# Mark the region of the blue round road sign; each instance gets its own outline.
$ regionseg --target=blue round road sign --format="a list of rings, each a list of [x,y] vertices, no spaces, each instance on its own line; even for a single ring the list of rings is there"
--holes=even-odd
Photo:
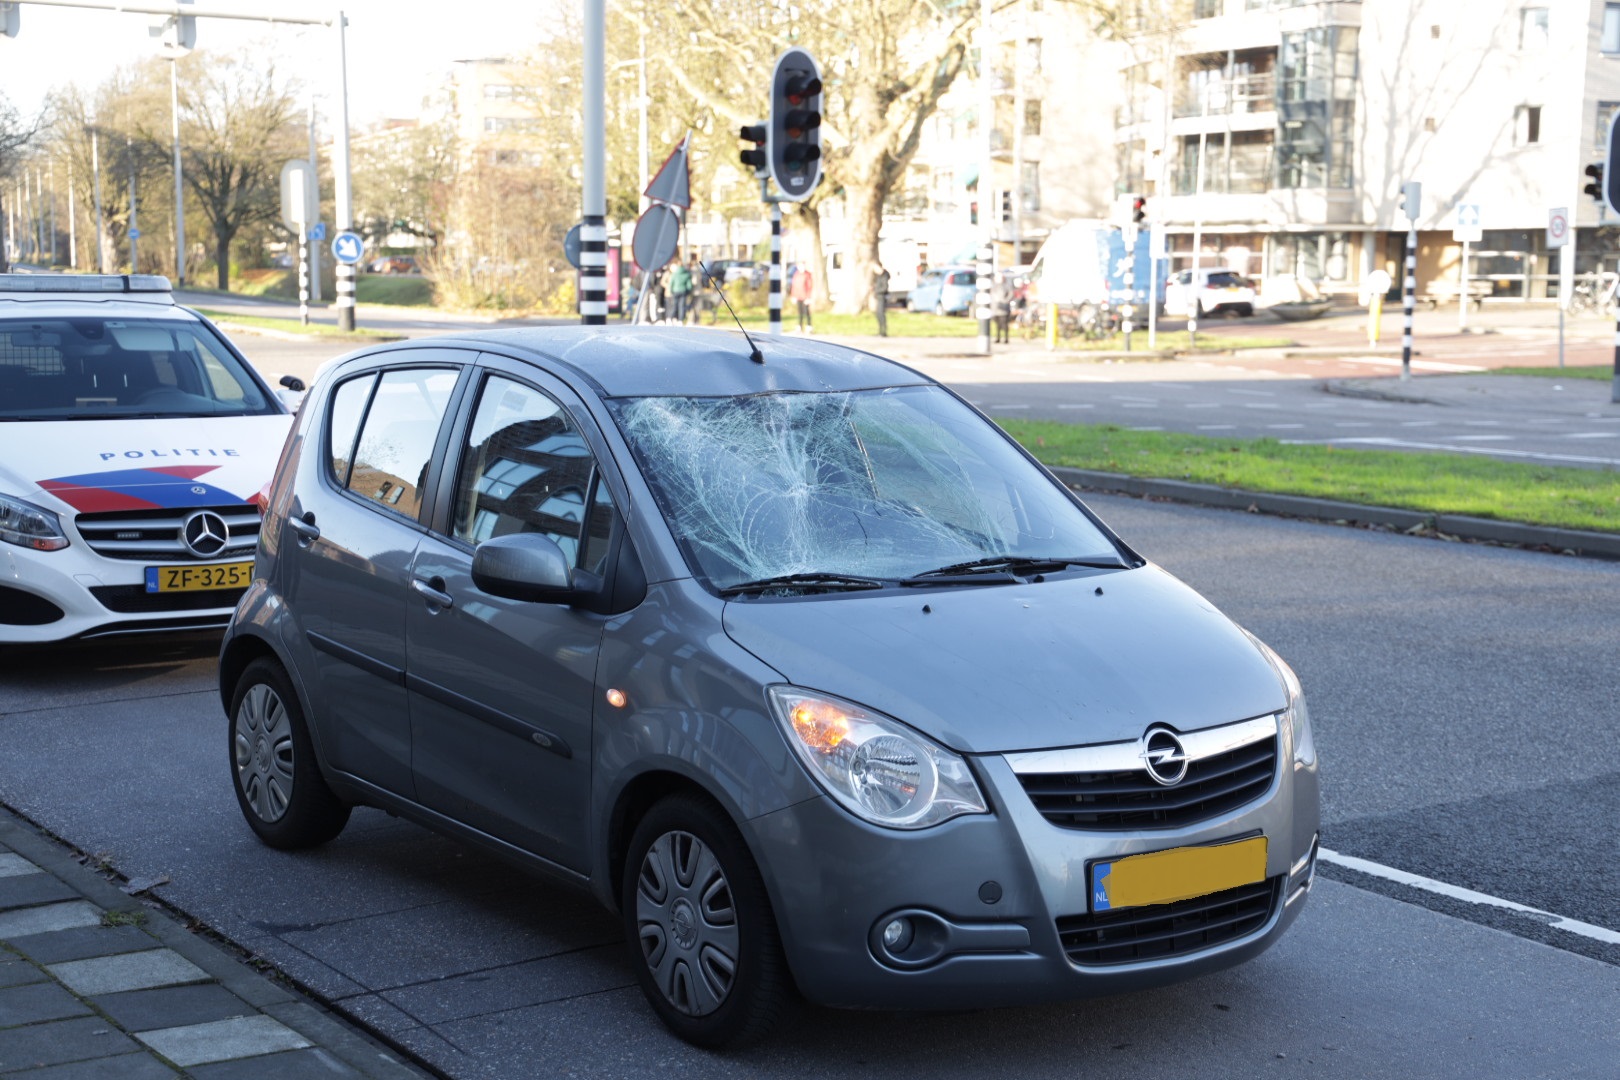
[[[309,239],[314,242],[320,242],[324,240],[326,236],[326,227],[324,222],[317,222],[309,231]]]
[[[364,249],[362,237],[355,233],[348,230],[337,234],[332,241],[331,248],[334,257],[341,263],[352,265],[360,261]]]

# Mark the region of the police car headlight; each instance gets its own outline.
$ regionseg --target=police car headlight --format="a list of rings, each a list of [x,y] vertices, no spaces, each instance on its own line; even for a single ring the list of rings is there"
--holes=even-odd
[[[56,514],[15,497],[0,494],[0,541],[40,551],[53,551],[68,547],[69,541]]]

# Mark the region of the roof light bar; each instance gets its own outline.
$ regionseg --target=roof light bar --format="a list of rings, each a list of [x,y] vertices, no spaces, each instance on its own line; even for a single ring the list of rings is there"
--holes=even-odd
[[[0,292],[63,293],[167,293],[172,291],[171,283],[165,276],[144,274],[125,275],[28,274],[20,273],[0,274]]]

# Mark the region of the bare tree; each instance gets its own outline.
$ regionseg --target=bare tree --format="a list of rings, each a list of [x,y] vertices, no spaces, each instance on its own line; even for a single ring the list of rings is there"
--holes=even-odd
[[[187,59],[201,61],[188,76],[182,95],[184,177],[213,235],[218,289],[228,289],[231,247],[246,228],[275,225],[279,218],[279,176],[282,163],[306,153],[306,140],[296,87],[278,80],[273,62],[259,67],[238,58],[215,58],[199,53]]]
[[[4,95],[0,93],[0,182],[12,178],[28,146],[38,132],[38,123],[25,122],[15,108]],[[0,273],[10,269],[7,253],[8,241],[5,231],[4,183],[0,183]]]

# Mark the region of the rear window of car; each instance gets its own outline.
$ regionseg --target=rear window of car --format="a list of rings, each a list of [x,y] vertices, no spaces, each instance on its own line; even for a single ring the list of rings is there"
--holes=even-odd
[[[975,274],[971,271],[956,271],[951,274],[949,278],[949,284],[956,285],[970,285],[975,283]]]
[[[1209,285],[1217,287],[1243,286],[1247,284],[1246,280],[1234,272],[1228,271],[1221,271],[1210,274],[1208,280]]]

